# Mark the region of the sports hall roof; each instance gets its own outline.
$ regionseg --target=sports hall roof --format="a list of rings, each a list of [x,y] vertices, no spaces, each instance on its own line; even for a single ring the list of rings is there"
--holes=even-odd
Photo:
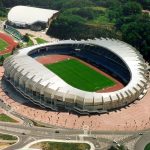
[[[51,18],[54,14],[58,12],[59,11],[47,9],[38,8],[26,6],[16,6],[14,7],[9,11],[8,16],[8,20],[14,23],[21,24],[26,24],[30,25],[36,22],[43,22],[47,23],[49,18]]]

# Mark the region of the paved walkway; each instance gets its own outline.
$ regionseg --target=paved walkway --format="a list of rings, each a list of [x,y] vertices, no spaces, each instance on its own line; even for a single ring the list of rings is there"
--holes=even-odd
[[[145,134],[142,136],[143,137],[139,139],[141,140],[138,140],[135,146],[135,150],[144,150],[145,146],[149,143],[150,143],[150,133],[146,134]]]
[[[3,114],[4,112],[4,110],[0,108],[0,114]]]
[[[136,101],[127,107],[116,111],[113,111],[108,114],[97,115],[89,116],[79,116],[75,114],[71,114],[68,112],[55,112],[48,110],[44,109],[40,109],[39,107],[27,104],[25,103],[28,101],[24,101],[20,100],[20,96],[14,92],[13,93],[9,93],[9,95],[14,94],[18,100],[13,100],[10,96],[6,95],[2,88],[1,90],[0,88],[0,98],[7,104],[11,106],[13,110],[21,114],[26,117],[30,118],[30,119],[46,123],[51,125],[65,127],[65,128],[69,128],[82,129],[84,125],[88,125],[90,130],[120,131],[133,131],[146,129],[150,128],[150,101],[149,103],[150,97],[150,90],[148,90],[148,92],[145,97],[141,100],[140,101]],[[0,67],[0,78],[2,78],[4,70],[3,67]]]

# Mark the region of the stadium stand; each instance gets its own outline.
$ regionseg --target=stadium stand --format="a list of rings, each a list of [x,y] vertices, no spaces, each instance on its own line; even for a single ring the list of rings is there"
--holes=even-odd
[[[147,82],[148,80],[146,76],[147,71],[146,66],[144,60],[140,54],[134,48],[127,44],[121,41],[109,39],[96,39],[92,40],[83,41],[85,40],[77,41],[70,40],[55,42],[57,43],[50,43],[39,45],[34,46],[19,50],[12,56],[8,58],[4,61],[4,65],[5,71],[4,76],[5,80],[12,84],[17,91],[21,93],[24,97],[28,99],[34,103],[42,107],[51,108],[52,110],[56,110],[63,109],[75,111],[81,114],[94,113],[103,113],[113,109],[120,108],[125,106],[133,102],[147,92]],[[58,76],[38,62],[34,58],[45,55],[49,55],[51,54],[64,54],[73,56],[81,59],[88,62],[97,67],[101,68],[110,73],[115,77],[119,79],[124,83],[125,87],[121,89],[111,92],[105,93],[90,92],[78,89],[73,87],[65,82]]]
[[[121,59],[111,52],[101,47],[86,45],[83,48],[83,45],[79,45],[69,46],[69,47],[65,45],[60,45],[57,47],[53,46],[44,48],[38,49],[28,55],[35,58],[36,57],[43,55],[57,54],[68,55],[76,57],[83,60],[88,63],[98,68],[104,70],[102,71],[106,72],[115,78],[119,79],[124,85],[128,84],[128,83],[130,79],[130,73],[127,67],[123,61]],[[80,48],[80,52],[75,50],[78,48],[79,50]]]
[[[12,27],[8,25],[5,25],[4,28],[5,31],[10,34],[14,37],[19,40],[22,40],[23,38],[23,37],[19,31]]]

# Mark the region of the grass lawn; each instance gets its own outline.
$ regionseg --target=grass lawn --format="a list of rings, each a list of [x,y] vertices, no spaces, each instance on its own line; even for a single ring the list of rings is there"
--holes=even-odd
[[[57,63],[44,65],[48,68],[48,69],[52,71],[56,74],[66,82],[72,86],[82,90],[89,91],[95,91],[108,87],[115,85],[115,82],[103,75],[86,65],[79,61],[74,59],[69,59],[71,60],[65,60]]]
[[[4,54],[3,57],[6,58],[10,56],[12,54],[10,53],[6,53],[8,54]]]
[[[106,26],[108,22],[108,24],[112,23],[111,24],[113,23],[109,21],[109,20],[105,15],[102,15],[98,16],[98,17],[94,19],[89,21],[89,23],[91,23],[95,24],[93,23],[98,24],[106,24]]]
[[[5,134],[0,133],[0,140],[17,140],[17,137]]]
[[[0,55],[0,66],[4,65],[3,64],[4,59],[5,59],[11,55],[11,53],[7,53],[3,55]],[[2,59],[2,57],[3,57],[3,58]]]
[[[52,150],[50,149],[55,150],[90,150],[90,146],[88,144],[78,143],[69,143],[55,142],[43,142],[39,144],[42,146],[39,146],[43,149],[47,149]],[[32,146],[33,148],[36,144]]]
[[[27,46],[33,46],[34,44],[32,40],[30,38],[28,42],[27,41]]]
[[[8,43],[1,39],[0,40],[0,51],[4,50],[8,45]]]
[[[35,40],[36,40],[38,44],[47,43],[47,41],[41,38],[35,38]]]
[[[150,143],[146,145],[144,149],[145,150],[150,150]]]
[[[13,123],[17,122],[17,121],[4,114],[0,114],[0,121],[7,122],[15,122]]]

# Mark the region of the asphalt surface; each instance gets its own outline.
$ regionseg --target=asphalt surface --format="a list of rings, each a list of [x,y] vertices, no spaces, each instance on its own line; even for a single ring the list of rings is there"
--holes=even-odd
[[[0,131],[8,134],[15,135],[19,137],[19,142],[14,145],[7,148],[4,150],[15,150],[23,147],[29,143],[37,140],[42,139],[49,138],[49,139],[72,140],[76,140],[80,141],[82,140],[92,142],[96,148],[94,149],[97,150],[105,150],[109,148],[110,146],[110,145],[114,144],[112,140],[105,138],[100,137],[101,134],[111,135],[114,134],[119,135],[117,134],[124,135],[131,134],[131,132],[103,132],[105,131],[94,132],[90,133],[92,134],[84,135],[84,131],[80,130],[69,129],[57,128],[47,128],[30,126],[26,126],[15,124],[10,123],[6,123],[0,122]],[[140,137],[143,136],[143,137],[147,134],[143,135],[139,135],[139,133],[133,133],[132,131],[132,135],[127,137],[122,140],[118,140],[117,142],[121,144],[123,144],[131,141],[135,139],[140,136]],[[104,142],[107,143],[108,146],[104,147],[106,148],[101,148],[101,146],[100,142]],[[141,144],[145,139],[144,137],[143,141],[141,137]],[[143,150],[141,149],[135,149],[138,150]],[[60,133],[56,133],[56,131],[58,132]]]
[[[60,131],[58,132],[60,133],[56,133],[56,129],[50,128],[32,127],[30,127],[19,125],[8,123],[0,123],[0,131],[5,133],[15,135],[19,137],[19,142],[14,145],[10,147],[5,149],[6,150],[13,150],[24,147],[27,144],[36,140],[48,138],[53,139],[60,139],[65,140],[63,139],[76,140],[80,140],[80,139],[79,135],[83,134],[83,131],[74,130],[62,129],[57,129],[57,132]],[[91,141],[93,143],[95,142],[95,138],[94,140],[92,136],[86,138],[87,141]]]
[[[150,131],[146,131],[148,132],[144,132],[140,139],[138,141],[135,146],[135,150],[144,150],[145,146],[149,143],[150,143]]]
[[[69,129],[62,128],[58,128],[54,126],[48,127],[50,128],[35,127],[30,119],[26,118],[23,116],[22,116],[16,112],[12,111],[10,106],[7,106],[4,102],[0,100],[0,107],[19,118],[23,120],[24,123],[21,125],[9,123],[0,122],[0,131],[6,133],[18,136],[19,138],[19,142],[14,145],[10,147],[5,149],[6,150],[15,150],[23,147],[31,142],[35,141],[36,140],[48,138],[53,139],[58,139],[65,140],[69,138],[71,140],[83,140],[88,141],[93,143],[96,148],[94,149],[97,150],[107,150],[110,146],[110,145],[114,144],[112,140],[105,138],[101,138],[100,136],[101,134],[110,135],[126,135],[130,134],[132,135],[128,137],[123,140],[120,140],[116,141],[120,144],[123,144],[131,141],[137,138],[137,137],[141,137],[139,141],[136,143],[135,150],[144,150],[145,145],[150,142],[150,134],[149,132],[145,132],[143,135],[139,135],[139,132],[123,132],[117,131],[113,132],[105,131],[93,131],[88,134],[88,136],[83,137],[81,136],[85,133],[84,132],[83,130]],[[103,142],[107,143],[108,146],[104,147],[106,148],[101,148],[101,142]],[[56,131],[59,131],[59,133],[56,133]]]

